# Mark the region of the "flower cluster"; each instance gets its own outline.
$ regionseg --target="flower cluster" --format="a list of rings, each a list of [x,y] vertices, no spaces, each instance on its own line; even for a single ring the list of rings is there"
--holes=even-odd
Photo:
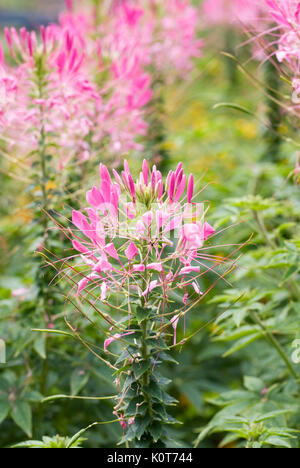
[[[300,6],[298,1],[294,0],[265,0],[266,7],[265,10],[265,14],[268,19],[269,24],[272,24],[270,44],[272,47],[276,46],[275,54],[278,61],[283,64],[288,68],[292,81],[293,86],[296,92],[300,90],[300,41],[299,37],[300,29]]]
[[[256,2],[255,0],[204,0],[202,7],[202,11],[205,24],[214,25],[220,24],[229,26],[233,25],[238,28],[244,28],[256,24],[259,17],[261,7],[260,2]]]
[[[170,322],[175,330],[179,319],[195,300],[200,300],[202,293],[199,282],[204,274],[210,269],[206,264],[212,257],[202,250],[205,241],[216,232],[204,219],[204,206],[194,202],[194,178],[191,174],[188,179],[184,174],[181,162],[175,171],[170,171],[164,186],[161,172],[154,166],[151,171],[145,159],[138,180],[134,181],[126,160],[121,175],[114,171],[113,179],[106,166],[100,164],[100,184],[87,192],[86,198],[88,205],[84,213],[74,210],[72,216],[72,223],[77,229],[71,231],[74,247],[83,263],[76,279],[78,296],[91,295],[104,304],[109,304],[119,297],[126,297],[129,319],[131,312],[131,304],[141,299],[146,307],[148,303],[156,302],[164,310],[172,293],[176,290],[182,291],[183,314],[172,315]],[[105,343],[105,348],[113,341],[123,335],[117,334],[108,338]]]
[[[0,54],[0,123],[2,132],[9,139],[11,146],[18,145],[19,154],[37,148],[41,126],[46,134],[50,134],[58,149],[60,167],[64,166],[72,158],[76,157],[81,161],[98,154],[104,148],[114,156],[124,154],[132,149],[142,149],[140,139],[147,131],[146,110],[152,96],[152,81],[150,71],[163,67],[166,76],[176,76],[186,74],[192,67],[191,59],[200,53],[201,42],[195,37],[198,18],[197,10],[184,1],[174,0],[165,5],[159,1],[135,2],[127,0],[123,2],[110,2],[109,9],[104,6],[93,7],[89,2],[67,2],[68,8],[60,17],[58,24],[42,27],[39,36],[22,28],[19,32],[15,28],[5,29],[5,37],[15,66],[6,65],[1,47]]]

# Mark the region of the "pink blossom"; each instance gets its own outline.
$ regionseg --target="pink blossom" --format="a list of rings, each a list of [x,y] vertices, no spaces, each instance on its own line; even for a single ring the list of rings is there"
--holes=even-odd
[[[125,254],[128,259],[129,260],[131,261],[139,252],[135,244],[136,243],[131,242],[129,246],[125,251]]]
[[[201,295],[203,294],[200,290],[198,283],[195,281],[192,283],[192,285],[194,289],[197,294]]]
[[[145,265],[141,264],[136,264],[138,265],[134,265],[132,269],[135,272],[144,272],[146,268]]]
[[[12,296],[13,297],[18,297],[25,296],[29,293],[30,289],[25,287],[21,287],[23,288],[19,288],[12,290],[11,294]]]
[[[163,267],[162,263],[158,262],[156,263],[151,263],[147,265],[147,269],[152,270],[154,270],[158,272],[162,272],[163,271]]]
[[[185,267],[180,270],[179,274],[182,275],[188,274],[191,273],[195,273],[196,271],[196,273],[200,272],[200,267],[192,266],[187,266],[189,267]]]
[[[205,241],[215,233],[216,231],[209,223],[205,222],[203,226],[203,237],[204,241]]]
[[[175,315],[171,320],[171,323],[174,330],[174,343],[173,343],[175,346],[176,342],[176,335],[178,323],[180,318],[180,314],[177,314],[179,315]]]
[[[106,351],[108,346],[115,341],[121,339],[122,337],[130,335],[134,333],[133,331],[131,332],[127,332],[122,334],[118,334],[118,333],[108,338],[104,341],[104,351]]]
[[[176,183],[180,183],[184,176],[181,162],[175,171],[170,171],[165,188],[160,173],[155,166],[150,171],[147,162],[143,162],[142,171],[134,186],[134,191],[128,191],[127,181],[132,175],[127,162],[125,162],[122,178],[114,171],[114,181],[105,166],[101,165],[100,170],[101,181],[98,196],[107,202],[115,193],[117,213],[112,217],[110,210],[101,207],[95,208],[87,208],[86,214],[73,210],[72,220],[75,227],[73,247],[80,252],[80,257],[92,272],[80,278],[78,286],[78,295],[89,287],[93,288],[93,295],[98,289],[100,302],[106,301],[108,294],[126,290],[126,294],[130,296],[131,291],[146,298],[154,290],[166,297],[169,290],[182,284],[191,285],[197,294],[202,295],[194,278],[198,273],[205,274],[205,264],[201,260],[201,250],[204,244],[216,230],[206,222],[197,220],[199,215],[203,216],[203,207],[198,208],[197,203],[189,204],[182,193],[182,201],[170,202],[170,181],[174,180],[174,194],[177,189]],[[132,198],[132,215],[123,223],[122,216],[128,203],[128,196]],[[162,196],[155,190],[156,180],[161,181],[163,190]],[[147,283],[139,284],[139,278],[147,269]],[[119,267],[115,268],[109,258],[119,261]],[[145,201],[150,201],[151,210],[146,209]],[[154,219],[157,226],[150,230]],[[173,241],[166,236],[170,233],[174,237]],[[190,299],[185,293],[185,304]],[[185,218],[196,220],[186,223]],[[113,230],[115,236],[113,243],[111,236]],[[115,247],[116,241],[119,245],[118,252]],[[139,257],[139,263],[135,261]]]
[[[150,282],[144,292],[143,290],[143,296],[147,296],[151,291],[157,287],[158,283],[158,281],[156,280],[154,280]]]

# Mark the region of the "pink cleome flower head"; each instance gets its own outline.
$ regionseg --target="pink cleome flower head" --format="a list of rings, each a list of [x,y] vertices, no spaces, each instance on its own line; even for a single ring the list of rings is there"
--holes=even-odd
[[[265,0],[265,20],[272,24],[272,28],[269,42],[272,42],[271,46],[275,49],[275,54],[278,62],[285,64],[290,72],[293,86],[295,91],[299,92],[300,64],[300,4],[298,0]]]
[[[161,173],[154,165],[151,171],[146,160],[144,160],[141,172],[135,181],[126,160],[122,174],[115,171],[112,177],[105,165],[100,164],[100,184],[88,191],[86,199],[88,204],[84,212],[74,210],[72,214],[72,222],[75,228],[71,232],[73,239],[73,247],[78,253],[80,273],[76,273],[77,295],[87,297],[91,294],[104,304],[110,304],[110,298],[126,297],[130,320],[130,301],[140,297],[147,304],[150,299],[152,304],[154,298],[164,311],[168,305],[170,293],[176,289],[182,291],[184,308],[188,308],[194,301],[198,301],[203,294],[201,281],[202,277],[208,270],[213,271],[215,267],[208,267],[206,263],[214,259],[203,251],[205,242],[215,233],[215,229],[204,221],[204,206],[194,202],[195,195],[193,177],[189,176],[189,185],[180,162],[175,172],[170,170],[165,185]],[[119,334],[107,340],[105,346],[123,336]],[[175,326],[183,314],[179,314],[170,324]]]

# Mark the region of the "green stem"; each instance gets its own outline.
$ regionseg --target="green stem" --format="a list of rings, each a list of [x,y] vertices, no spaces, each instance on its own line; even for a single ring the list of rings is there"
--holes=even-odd
[[[259,212],[253,210],[253,215],[258,227],[258,229],[263,238],[264,238],[271,249],[273,250],[277,249],[277,246],[275,242],[270,237],[266,227],[263,219]]]

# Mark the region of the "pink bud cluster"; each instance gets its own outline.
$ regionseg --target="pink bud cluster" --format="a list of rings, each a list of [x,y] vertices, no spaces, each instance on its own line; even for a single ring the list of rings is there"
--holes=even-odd
[[[203,205],[194,202],[195,191],[193,175],[185,177],[181,162],[175,171],[170,171],[165,185],[159,170],[154,166],[150,172],[147,160],[143,162],[142,171],[135,182],[133,177],[126,161],[121,175],[114,171],[113,178],[106,167],[100,164],[100,184],[88,191],[86,197],[88,205],[84,212],[73,210],[72,223],[77,228],[71,231],[74,249],[79,252],[78,259],[81,266],[80,272],[76,274],[77,292],[79,296],[87,297],[91,294],[104,304],[108,304],[116,298],[127,297],[129,317],[131,299],[143,298],[144,304],[156,302],[167,305],[170,294],[175,290],[182,291],[183,304],[185,308],[203,294],[200,283],[202,276],[210,269],[206,263],[212,258],[202,251],[205,242],[216,232],[204,219]],[[116,333],[106,341],[105,347],[122,336]],[[170,323],[176,328],[179,316]]]

